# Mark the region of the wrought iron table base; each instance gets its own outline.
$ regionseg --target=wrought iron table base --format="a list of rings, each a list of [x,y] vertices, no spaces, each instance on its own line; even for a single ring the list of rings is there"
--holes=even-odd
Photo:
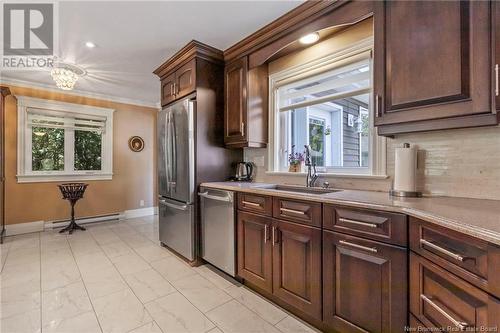
[[[63,199],[68,200],[71,206],[71,217],[69,225],[58,232],[63,233],[67,231],[72,234],[74,230],[81,230],[83,231],[87,229],[79,225],[75,221],[75,211],[74,207],[78,200],[82,198],[86,188],[89,184],[77,183],[68,183],[59,185],[58,186],[60,190],[63,195]]]
[[[63,233],[67,231],[69,231],[69,234],[72,234],[74,230],[82,230],[82,231],[86,230],[85,228],[79,225],[75,222],[74,213],[74,206],[76,203],[76,201],[70,200],[71,208],[71,219],[70,224],[61,230],[60,229],[59,233]]]

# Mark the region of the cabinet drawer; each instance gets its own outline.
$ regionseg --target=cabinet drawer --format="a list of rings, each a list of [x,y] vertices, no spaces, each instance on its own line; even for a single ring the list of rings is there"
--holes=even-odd
[[[257,195],[245,193],[238,193],[238,209],[245,211],[261,214],[268,216],[272,216],[272,197],[268,196]]]
[[[421,332],[425,331],[426,327],[412,314],[410,314],[409,317],[409,327],[412,329],[414,329],[414,332]]]
[[[481,329],[498,326],[500,318],[500,301],[456,276],[418,255],[411,253],[410,258],[410,310],[413,315],[428,328],[444,328],[444,331],[472,331],[476,328]]]
[[[443,227],[437,226],[414,218],[410,218],[410,248],[415,252],[425,257],[482,289],[491,293],[497,297],[500,297],[500,274],[495,273],[495,267],[500,267],[500,249],[497,247],[486,242]]]
[[[407,217],[401,214],[378,211],[362,209],[347,208],[342,206],[324,205],[323,210],[323,228],[355,235],[397,245],[407,246]]]
[[[321,203],[312,202],[289,199],[277,198],[275,196],[273,206],[273,217],[280,219],[292,221],[306,224],[321,227]]]

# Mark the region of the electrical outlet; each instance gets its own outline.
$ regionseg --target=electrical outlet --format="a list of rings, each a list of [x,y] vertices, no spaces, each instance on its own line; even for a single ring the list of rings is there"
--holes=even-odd
[[[140,200],[140,207],[143,207],[145,205],[145,201],[144,200]]]

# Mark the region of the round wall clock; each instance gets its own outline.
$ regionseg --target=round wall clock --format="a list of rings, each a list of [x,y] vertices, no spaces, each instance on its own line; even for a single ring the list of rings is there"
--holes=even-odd
[[[144,141],[141,137],[137,136],[133,136],[129,138],[128,144],[130,149],[135,152],[139,152],[143,150],[145,145]]]

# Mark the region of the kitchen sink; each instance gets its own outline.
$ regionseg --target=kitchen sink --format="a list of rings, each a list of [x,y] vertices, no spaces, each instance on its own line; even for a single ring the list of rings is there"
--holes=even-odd
[[[263,187],[261,188],[283,191],[300,193],[313,194],[324,194],[338,192],[343,190],[326,188],[314,187],[308,187],[292,185],[273,185],[268,187]]]

